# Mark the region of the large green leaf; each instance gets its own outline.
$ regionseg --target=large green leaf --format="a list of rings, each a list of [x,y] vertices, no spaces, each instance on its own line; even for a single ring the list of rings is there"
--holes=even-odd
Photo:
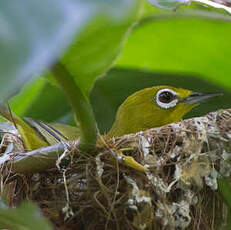
[[[19,116],[23,117],[30,117],[35,119],[44,121],[49,122],[68,122],[72,118],[70,105],[67,102],[66,98],[60,89],[55,86],[51,84],[43,77],[39,77],[25,85],[22,89],[19,94],[18,94],[9,101],[10,107],[13,112]],[[3,120],[0,116],[0,120]],[[74,122],[71,123],[74,124]]]
[[[1,229],[22,230],[51,230],[52,228],[50,223],[43,217],[38,209],[34,204],[28,202],[20,205],[19,207],[10,209],[3,205],[0,205],[0,227]]]
[[[129,37],[117,66],[120,67],[133,68],[151,71],[160,71],[188,73],[192,73],[202,78],[218,84],[227,88],[231,88],[230,76],[231,72],[230,68],[231,64],[230,54],[231,52],[231,45],[229,38],[231,35],[231,23],[227,21],[187,17],[176,17],[177,15],[172,14],[172,18],[169,14],[166,18],[163,15],[159,17],[158,16],[147,19],[133,30],[132,34]],[[182,81],[186,80],[182,77]]]
[[[40,90],[35,100],[36,101],[34,104],[33,100],[29,105],[24,112],[24,116],[31,117],[32,117],[39,120],[43,120],[49,122],[55,121],[61,118],[72,110],[61,90],[47,82]]]
[[[129,29],[139,17],[140,5],[138,0],[120,1],[124,3],[120,6],[124,6],[124,12],[123,16],[114,18],[107,12],[100,12],[96,18],[94,18],[82,32],[72,45],[62,60],[62,62],[72,75],[80,88],[87,94],[92,87],[96,78],[106,72],[114,63],[121,50],[122,46],[128,35],[130,30]]]
[[[43,88],[45,88],[45,86],[47,83],[46,79],[41,77],[39,77],[35,79],[24,85],[19,94],[17,94],[17,96],[12,97],[10,101],[9,100],[11,109],[15,112],[13,113],[15,113],[20,116],[24,115],[25,111],[31,106],[29,105],[33,105],[33,101],[39,99],[40,104],[43,104],[43,100],[46,98],[42,99],[41,95],[42,97],[44,94],[40,95]],[[39,106],[37,103],[37,107]],[[50,91],[49,95],[51,93]],[[40,99],[41,97],[41,101]]]
[[[39,72],[44,70],[57,59],[57,56],[61,55],[72,40],[78,36],[79,32],[93,16],[97,15],[101,12],[105,12],[115,20],[127,13],[126,10],[130,8],[132,0],[97,0],[71,0],[67,1],[59,0],[25,0],[17,1],[1,0],[0,5],[0,68],[0,96],[1,100],[8,98],[17,92],[25,83]]]
[[[19,94],[18,94],[10,100],[10,107],[13,112],[22,117],[31,117],[31,118],[48,122],[61,122],[66,123],[72,121],[71,108],[67,101],[65,96],[59,88],[54,85],[49,83],[45,78],[38,78],[23,87]],[[74,124],[74,122],[71,123]]]

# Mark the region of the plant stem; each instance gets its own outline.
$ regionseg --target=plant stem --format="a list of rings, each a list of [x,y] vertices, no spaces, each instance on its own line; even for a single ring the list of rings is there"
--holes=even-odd
[[[51,68],[51,72],[52,72],[58,84],[65,94],[72,107],[73,110],[78,123],[78,127],[80,128],[80,142],[79,146],[81,150],[90,150],[94,148],[96,142],[97,134],[96,124],[93,111],[89,101],[87,97],[83,93],[74,80],[74,79],[66,68],[62,64],[58,62]]]

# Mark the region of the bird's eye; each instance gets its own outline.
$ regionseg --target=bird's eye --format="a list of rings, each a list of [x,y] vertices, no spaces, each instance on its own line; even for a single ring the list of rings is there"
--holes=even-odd
[[[160,93],[158,98],[160,102],[164,103],[168,103],[172,101],[174,99],[174,95],[170,92],[169,91],[165,91],[161,93]]]
[[[156,95],[155,100],[158,106],[164,109],[166,109],[170,108],[175,107],[178,101],[178,98],[177,93],[170,89],[162,89],[158,91]]]

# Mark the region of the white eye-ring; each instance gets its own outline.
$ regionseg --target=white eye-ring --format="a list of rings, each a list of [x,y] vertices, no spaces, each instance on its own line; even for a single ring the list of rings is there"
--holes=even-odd
[[[177,93],[170,89],[165,88],[167,89],[162,89],[158,91],[156,95],[155,100],[158,106],[164,109],[166,109],[170,108],[175,107],[178,101],[178,97]]]

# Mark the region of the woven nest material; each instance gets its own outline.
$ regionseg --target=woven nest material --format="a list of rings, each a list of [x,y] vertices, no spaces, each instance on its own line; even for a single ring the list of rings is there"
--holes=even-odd
[[[2,193],[8,193],[10,203],[13,207],[23,200],[32,200],[38,203],[44,215],[49,218],[57,229],[85,229],[89,230],[108,229],[119,229],[124,230],[129,229],[147,229],[151,230],[166,229],[219,229],[224,226],[227,209],[217,191],[218,177],[230,178],[231,128],[231,110],[222,110],[208,114],[204,117],[191,119],[146,131],[128,135],[114,139],[99,141],[98,146],[93,155],[89,156],[77,151],[75,146],[71,146],[60,159],[58,166],[35,174],[24,175],[12,172],[9,163],[2,166],[2,172],[5,176],[2,182],[4,186]],[[118,160],[123,156],[131,156],[148,170],[144,172],[139,171],[125,165]]]

